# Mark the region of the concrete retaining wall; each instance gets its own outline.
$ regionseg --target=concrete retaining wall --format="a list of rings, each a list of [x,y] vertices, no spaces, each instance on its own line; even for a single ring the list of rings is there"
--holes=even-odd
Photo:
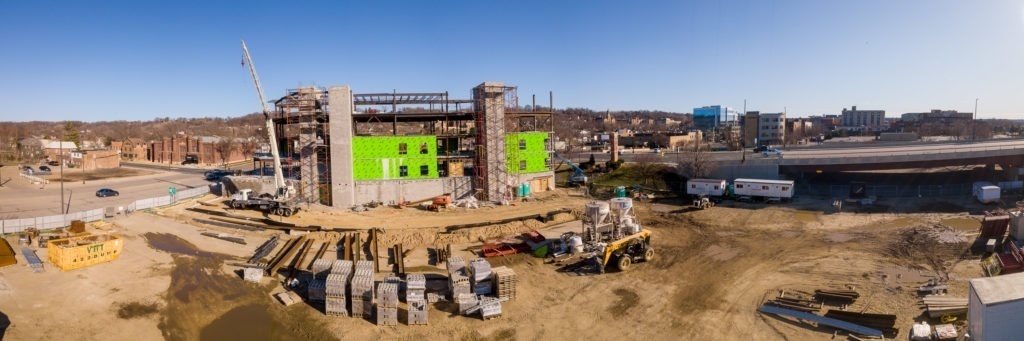
[[[446,193],[452,193],[454,200],[472,194],[472,177],[450,177],[434,179],[411,180],[355,181],[355,197],[358,205],[375,201],[385,203],[398,202],[402,200],[412,202],[431,198]]]

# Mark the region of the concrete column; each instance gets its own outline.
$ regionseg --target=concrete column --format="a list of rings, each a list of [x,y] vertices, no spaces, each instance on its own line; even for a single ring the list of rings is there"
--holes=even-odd
[[[337,208],[347,208],[355,205],[355,190],[354,173],[352,168],[353,164],[352,139],[354,134],[352,117],[354,109],[352,94],[348,85],[343,86],[333,86],[328,89],[328,111],[329,123],[328,128],[329,139],[328,143],[330,148],[330,170],[332,199],[331,206]]]
[[[619,160],[618,149],[618,144],[619,137],[618,132],[613,132],[611,138],[611,155],[610,159],[613,164]]]

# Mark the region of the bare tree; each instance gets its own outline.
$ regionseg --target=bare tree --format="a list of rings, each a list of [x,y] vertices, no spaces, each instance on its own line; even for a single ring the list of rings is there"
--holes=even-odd
[[[700,178],[709,176],[716,166],[710,152],[710,147],[704,144],[697,143],[689,145],[683,153],[678,154],[680,159],[678,169],[683,173],[679,175],[682,175],[689,178]]]
[[[654,177],[657,173],[660,157],[658,154],[650,153],[638,154],[634,159],[634,167],[639,175],[644,178],[644,185],[648,185],[650,179]]]
[[[215,143],[214,147],[220,157],[222,164],[226,166],[227,161],[235,147],[235,141],[234,134],[230,134],[233,136],[224,137],[220,137],[220,140]]]

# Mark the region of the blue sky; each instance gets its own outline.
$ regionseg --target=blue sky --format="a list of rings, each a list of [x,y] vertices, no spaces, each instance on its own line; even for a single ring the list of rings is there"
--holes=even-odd
[[[247,70],[241,66],[240,38],[248,44],[268,98],[281,97],[286,89],[304,85],[351,85],[354,92],[449,92],[453,97],[468,98],[472,87],[484,81],[499,81],[519,87],[520,103],[529,103],[531,93],[546,104],[548,91],[554,91],[555,106],[618,110],[640,109],[691,112],[694,107],[719,104],[765,112],[787,111],[790,116],[833,114],[854,105],[866,109],[884,109],[890,117],[933,109],[974,110],[975,98],[979,98],[979,118],[1024,118],[1024,1],[883,1],[468,1],[464,2],[406,1],[252,2],[230,1],[0,1],[0,121],[59,120],[148,120],[158,117],[234,117],[260,110]]]

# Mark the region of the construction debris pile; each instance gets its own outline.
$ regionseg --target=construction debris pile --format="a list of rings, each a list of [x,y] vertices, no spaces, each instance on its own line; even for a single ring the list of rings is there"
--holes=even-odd
[[[932,227],[920,226],[899,231],[899,236],[887,248],[888,254],[897,259],[907,261],[911,267],[921,267],[926,265],[944,277],[945,273],[963,257],[969,250],[969,240],[963,232],[944,225],[937,225]]]

